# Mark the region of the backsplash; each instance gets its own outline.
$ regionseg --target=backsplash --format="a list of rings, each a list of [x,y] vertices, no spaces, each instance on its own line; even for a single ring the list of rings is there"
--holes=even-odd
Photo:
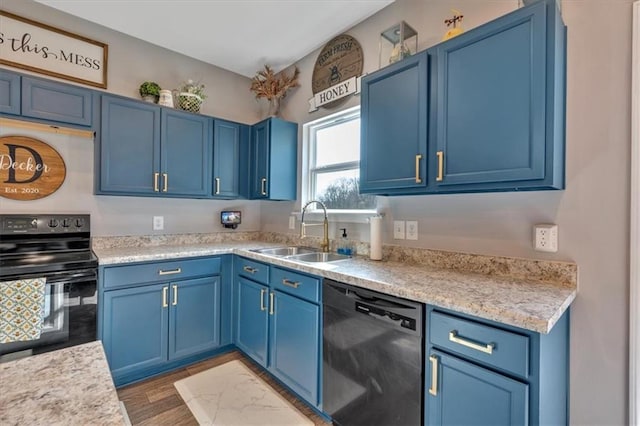
[[[403,263],[410,265],[422,265],[436,268],[449,269],[478,274],[557,283],[573,287],[578,285],[578,269],[576,263],[544,260],[482,255],[467,253],[405,247],[383,244],[383,261]],[[257,232],[235,232],[178,234],[104,237],[92,237],[92,248],[99,249],[134,247],[152,247],[163,246],[223,243],[227,242],[257,241],[279,245],[296,245],[320,247],[321,237],[308,237],[301,239],[298,235],[255,231]],[[369,243],[352,241],[356,248],[356,255],[369,256]],[[336,251],[337,240],[330,240],[331,251]]]

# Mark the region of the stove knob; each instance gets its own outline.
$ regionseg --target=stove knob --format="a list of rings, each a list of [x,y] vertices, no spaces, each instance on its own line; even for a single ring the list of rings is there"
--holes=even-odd
[[[75,226],[78,228],[82,228],[84,225],[84,220],[80,218],[77,218],[75,221]]]
[[[62,227],[67,228],[70,226],[71,222],[69,219],[63,219],[62,223]]]
[[[48,223],[48,226],[51,228],[56,228],[58,225],[58,221],[55,219],[50,219]]]
[[[33,219],[31,222],[31,228],[36,229],[37,229],[38,221],[37,219]]]

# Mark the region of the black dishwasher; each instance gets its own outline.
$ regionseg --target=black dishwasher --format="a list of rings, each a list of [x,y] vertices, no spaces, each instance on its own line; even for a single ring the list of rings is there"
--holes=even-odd
[[[343,426],[393,426],[417,426],[422,424],[423,391],[423,304],[417,303],[325,279],[323,289],[323,411],[331,416],[335,424]]]

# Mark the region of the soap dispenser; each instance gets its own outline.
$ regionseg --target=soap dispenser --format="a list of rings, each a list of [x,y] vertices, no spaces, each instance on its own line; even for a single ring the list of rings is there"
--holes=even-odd
[[[340,240],[338,244],[337,253],[340,254],[348,255],[350,256],[354,254],[353,252],[354,252],[353,248],[349,240],[347,235],[346,228],[341,228],[339,229],[343,232],[342,233]]]

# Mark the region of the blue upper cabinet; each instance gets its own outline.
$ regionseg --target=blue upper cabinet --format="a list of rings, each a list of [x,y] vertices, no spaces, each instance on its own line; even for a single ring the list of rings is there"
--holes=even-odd
[[[150,196],[204,198],[211,196],[212,121],[209,117],[192,114],[171,109],[165,109],[153,104],[112,96],[103,95],[102,100],[102,118],[101,123],[99,187],[96,192],[100,194],[142,195]]]
[[[213,198],[229,199],[246,197],[247,171],[248,159],[249,126],[219,119],[214,119],[213,184]]]
[[[360,193],[401,194],[424,192],[427,185],[427,156],[428,124],[427,117],[429,76],[428,72],[429,54],[425,51],[362,78],[361,112]]]
[[[19,115],[21,111],[20,105],[21,105],[20,99],[21,87],[21,75],[4,70],[0,70],[0,113]]]
[[[27,117],[84,126],[92,126],[93,91],[92,90],[51,81],[22,76],[22,115]]]
[[[161,142],[160,149],[161,166],[159,171],[162,177],[160,186],[162,195],[198,197],[207,197],[211,191],[211,180],[212,120],[208,117],[189,113],[163,107],[161,117]]]
[[[249,194],[252,199],[290,200],[295,200],[297,191],[297,124],[272,117],[252,126],[250,161],[249,184]]]
[[[435,47],[437,78],[435,103],[431,117],[435,117],[435,143],[431,144],[430,160],[434,192],[444,192],[564,189],[564,129],[565,31],[555,0],[543,0],[522,8],[441,44]]]
[[[160,189],[160,108],[156,105],[104,95],[102,99],[102,106],[99,187],[98,193],[119,193],[125,195],[156,195]]]

